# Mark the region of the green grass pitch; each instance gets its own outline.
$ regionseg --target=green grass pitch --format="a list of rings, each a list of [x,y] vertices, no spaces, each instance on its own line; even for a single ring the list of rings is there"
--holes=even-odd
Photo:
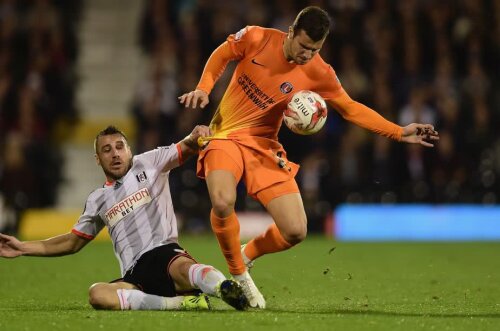
[[[38,258],[26,257],[10,260],[0,259],[0,330],[226,330],[500,330],[500,243],[344,243],[321,237],[311,236],[303,243],[291,250],[259,259],[251,274],[267,299],[268,310],[240,312],[233,310],[218,299],[211,300],[217,310],[206,312],[181,312],[133,311],[119,312],[95,311],[87,304],[87,288],[94,282],[111,280],[119,276],[119,270],[110,243],[91,243],[76,255],[57,258]],[[211,264],[228,273],[216,242],[211,236],[185,236],[180,243],[199,261]]]

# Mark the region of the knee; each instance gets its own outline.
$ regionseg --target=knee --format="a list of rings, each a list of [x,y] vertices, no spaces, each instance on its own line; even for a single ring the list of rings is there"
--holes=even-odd
[[[170,265],[168,269],[169,276],[173,280],[176,291],[181,292],[185,292],[192,291],[193,287],[190,282],[189,273],[190,267],[195,264],[193,260],[189,259],[186,257],[181,256],[173,261]]]
[[[94,283],[89,289],[89,304],[95,309],[109,309],[106,295],[107,291],[106,286],[108,284],[100,283]]]
[[[281,232],[282,235],[285,241],[289,243],[291,246],[296,245],[303,241],[306,238],[307,234],[307,228],[304,224],[304,226],[299,226],[288,229],[285,231]]]
[[[228,191],[221,191],[223,190],[215,192],[212,196],[212,206],[215,214],[219,217],[226,217],[230,215],[234,211],[234,207],[236,199],[236,193]]]

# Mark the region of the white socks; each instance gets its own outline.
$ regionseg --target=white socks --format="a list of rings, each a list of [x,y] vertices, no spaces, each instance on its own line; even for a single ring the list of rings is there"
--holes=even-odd
[[[180,309],[184,298],[183,296],[171,297],[164,297],[145,293],[139,290],[131,289],[118,289],[117,293],[119,300],[121,310],[173,310]],[[199,289],[206,294],[214,296],[220,297],[218,285],[227,278],[218,270],[211,266],[202,264],[193,264],[189,269],[189,280],[192,286]]]
[[[119,299],[121,310],[176,310],[180,309],[184,298],[183,296],[171,297],[164,297],[155,295],[147,294],[139,290],[131,289],[118,289],[117,294]]]
[[[211,266],[202,264],[193,264],[189,269],[189,280],[192,286],[199,289],[203,292],[209,295],[216,296],[220,296],[218,289],[219,284],[227,278],[218,270]]]

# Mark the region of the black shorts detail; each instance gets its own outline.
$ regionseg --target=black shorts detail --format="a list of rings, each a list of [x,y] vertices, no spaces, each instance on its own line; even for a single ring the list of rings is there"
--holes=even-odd
[[[145,293],[168,297],[173,297],[179,295],[176,291],[174,283],[168,271],[171,263],[179,257],[184,256],[196,262],[189,254],[176,243],[172,243],[166,245],[160,246],[143,254],[132,268],[128,270],[123,278],[112,282],[121,281],[130,283],[136,286]],[[194,293],[200,293],[197,289]]]

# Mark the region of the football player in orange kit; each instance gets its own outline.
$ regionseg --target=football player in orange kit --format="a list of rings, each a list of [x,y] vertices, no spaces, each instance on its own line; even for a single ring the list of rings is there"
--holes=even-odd
[[[239,61],[226,91],[210,124],[213,135],[207,139],[208,143],[199,156],[197,174],[206,181],[212,205],[211,224],[232,275],[242,286],[252,307],[265,308],[265,299],[255,285],[248,272],[253,260],[263,255],[285,250],[301,242],[306,237],[307,220],[298,186],[294,178],[298,170],[298,165],[288,161],[284,149],[277,139],[283,116],[283,112],[291,95],[300,90],[311,90],[321,95],[327,103],[349,121],[379,134],[399,141],[431,147],[439,137],[432,125],[413,123],[405,127],[401,127],[385,119],[375,111],[351,99],[341,85],[334,70],[318,54],[329,32],[331,22],[328,13],[318,7],[310,6],[301,11],[287,33],[272,29],[255,26],[248,26],[231,36],[213,52],[206,65],[199,83],[196,89],[179,97],[180,102],[187,107],[204,107],[208,104],[210,92],[230,61]],[[245,182],[248,194],[260,201],[273,218],[274,222],[263,234],[240,247],[239,224],[234,208],[236,197],[236,187],[241,178]]]

